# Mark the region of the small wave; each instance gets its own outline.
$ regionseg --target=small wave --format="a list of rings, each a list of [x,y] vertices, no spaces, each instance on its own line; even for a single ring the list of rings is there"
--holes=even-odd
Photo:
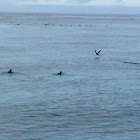
[[[58,76],[67,75],[69,74],[63,74],[65,73],[61,74],[56,73],[51,75]]]
[[[123,63],[134,64],[140,64],[140,63],[130,62],[125,62]]]
[[[72,76],[73,74],[68,73],[70,74],[66,73],[62,73],[61,75],[57,73],[54,73],[50,75],[59,76],[64,76],[62,75],[68,76]]]
[[[51,116],[57,116],[55,117],[59,116],[63,116],[61,114],[57,113],[50,113]]]
[[[2,72],[1,75],[28,75],[23,73],[18,72],[14,72],[10,73],[6,72]]]

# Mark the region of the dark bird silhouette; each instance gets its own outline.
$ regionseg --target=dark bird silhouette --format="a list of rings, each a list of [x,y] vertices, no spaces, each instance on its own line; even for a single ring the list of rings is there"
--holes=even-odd
[[[100,55],[98,54],[102,51],[101,50],[98,52],[97,53],[95,49],[95,51],[96,55]]]
[[[12,69],[11,69],[7,72],[9,73],[13,73]]]
[[[62,75],[62,71],[61,71],[57,74]]]

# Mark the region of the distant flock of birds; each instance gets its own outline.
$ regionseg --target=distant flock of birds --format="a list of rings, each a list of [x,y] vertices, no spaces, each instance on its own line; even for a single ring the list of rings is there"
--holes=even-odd
[[[51,26],[57,25],[57,24],[51,23],[46,23],[43,25],[48,26],[50,25]],[[86,25],[88,24],[84,25],[79,24],[79,25],[76,26],[80,27],[84,26],[89,27],[94,27],[91,25]],[[70,24],[71,25],[65,24],[58,24],[59,26],[71,26],[72,27],[74,25]],[[14,24],[17,25],[21,25],[23,23],[16,23],[18,24]],[[38,23],[33,23],[36,25]],[[13,22],[10,23],[13,24]],[[107,27],[107,25],[104,26]]]
[[[14,73],[12,69],[11,69],[7,72],[11,74]],[[95,54],[98,55],[100,55],[98,54],[102,51],[101,50],[97,52],[95,49]],[[59,75],[62,75],[63,74],[61,70],[60,72],[56,73]]]

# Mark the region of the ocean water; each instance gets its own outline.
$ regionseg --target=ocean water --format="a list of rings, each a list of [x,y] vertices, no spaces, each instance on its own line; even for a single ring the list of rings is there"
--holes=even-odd
[[[140,15],[70,15],[42,14],[0,13],[0,139],[3,140],[83,140],[139,140],[140,138],[140,25]],[[95,55],[95,50],[101,50],[99,57]],[[7,73],[11,67],[11,69],[15,72],[11,74]],[[60,71],[64,73],[61,75],[56,74]]]

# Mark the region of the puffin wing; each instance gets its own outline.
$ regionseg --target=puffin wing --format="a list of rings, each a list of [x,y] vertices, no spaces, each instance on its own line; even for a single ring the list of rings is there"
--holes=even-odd
[[[101,50],[97,53],[99,54],[101,51]]]

